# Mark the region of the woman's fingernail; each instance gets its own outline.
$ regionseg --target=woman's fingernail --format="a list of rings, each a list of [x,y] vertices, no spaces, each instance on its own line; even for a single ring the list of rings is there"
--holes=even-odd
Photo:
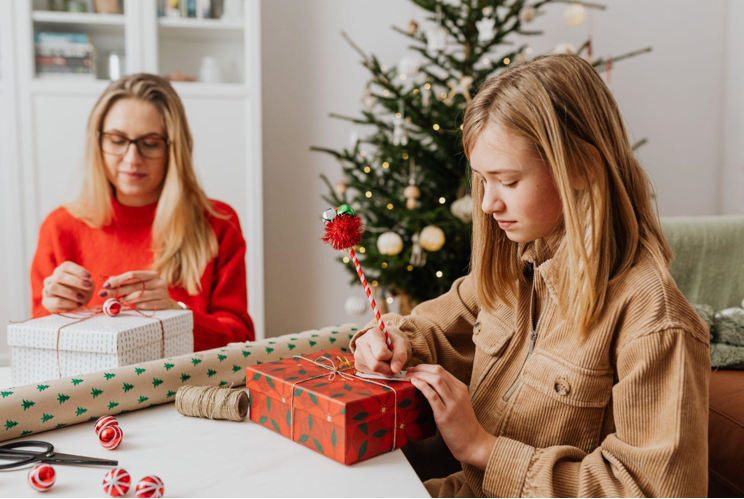
[[[84,287],[89,288],[93,286],[93,283],[89,281],[84,281],[83,284]]]
[[[84,270],[83,275],[86,278],[90,278],[91,276],[91,274],[89,272],[85,271]]]
[[[109,282],[105,282],[103,286],[105,289],[109,289],[111,286]]]
[[[82,302],[78,301],[77,303],[78,307],[81,307],[83,305]]]
[[[84,295],[80,293],[77,294],[77,298],[78,300],[82,300],[84,299]]]
[[[98,295],[102,298],[107,296],[107,291],[101,290]]]

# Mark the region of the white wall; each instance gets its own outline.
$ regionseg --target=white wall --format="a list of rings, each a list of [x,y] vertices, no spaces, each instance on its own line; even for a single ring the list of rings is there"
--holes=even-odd
[[[332,157],[308,151],[311,144],[339,148],[347,145],[350,124],[327,117],[330,112],[359,116],[360,100],[368,74],[353,51],[339,34],[344,29],[365,51],[375,53],[384,64],[395,65],[406,52],[407,39],[389,29],[394,25],[405,28],[413,13],[410,2],[402,0],[271,0],[262,2],[262,16],[266,309],[267,337],[352,320],[362,324],[372,317],[370,312],[363,318],[346,317],[343,307],[345,298],[361,292],[360,285],[348,286],[349,276],[334,259],[337,254],[318,240],[323,230],[316,217],[327,207],[318,195],[325,189],[318,175],[325,172],[333,181],[339,177],[340,169]],[[721,207],[727,39],[729,2],[706,2],[704,7],[696,0],[607,0],[608,10],[592,12],[595,55],[618,54],[652,45],[654,52],[616,64],[611,86],[633,136],[650,138],[639,154],[656,185],[661,215],[705,215],[723,213]],[[531,27],[545,30],[544,36],[529,38],[537,54],[567,40],[578,46],[587,38],[588,24],[569,28],[562,19],[564,4],[547,6],[548,14],[537,19]],[[416,13],[419,24],[423,25],[423,15]]]

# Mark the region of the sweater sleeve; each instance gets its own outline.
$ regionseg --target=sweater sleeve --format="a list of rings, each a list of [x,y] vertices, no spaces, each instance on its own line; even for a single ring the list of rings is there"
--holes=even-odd
[[[41,225],[39,233],[36,251],[32,262],[30,274],[32,297],[32,318],[41,317],[49,314],[42,304],[42,292],[44,284],[44,279],[52,275],[54,271],[62,262],[58,261],[55,249],[55,245],[58,240],[55,226],[50,215]]]
[[[669,329],[638,337],[621,348],[617,363],[618,381],[613,388],[613,410],[616,432],[608,435],[599,447],[589,454],[570,446],[536,448],[502,436],[495,442],[484,476],[483,491],[489,497],[505,496],[518,497],[706,497],[708,480],[707,455],[708,384],[710,373],[709,345],[682,329]]]
[[[253,341],[255,337],[254,326],[247,309],[247,291],[245,258],[246,252],[246,243],[243,237],[237,214],[225,204],[221,211],[229,211],[230,219],[225,221],[218,234],[219,248],[214,268],[214,278],[207,312],[194,311],[194,350],[198,351],[221,347],[231,342]]]
[[[402,316],[398,314],[386,314],[383,319],[388,330],[400,333],[408,339],[408,353],[406,367],[419,364],[439,364],[459,379],[467,383],[471,376],[475,347],[472,340],[473,328],[479,309],[476,300],[472,277],[468,275],[457,279],[448,292],[434,299],[421,303],[413,309],[410,316]],[[378,324],[373,320],[352,337],[350,346],[353,353],[358,338]]]

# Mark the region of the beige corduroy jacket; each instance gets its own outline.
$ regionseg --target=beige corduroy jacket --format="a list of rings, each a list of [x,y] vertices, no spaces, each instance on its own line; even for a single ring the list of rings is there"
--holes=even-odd
[[[606,310],[584,340],[567,326],[557,306],[556,279],[560,269],[554,258],[535,267],[536,304],[545,309],[533,350],[529,355],[530,331],[529,307],[532,284],[520,285],[512,304],[499,304],[494,313],[481,312],[470,275],[457,280],[446,294],[417,306],[409,317],[390,313],[383,318],[390,329],[406,335],[410,346],[408,366],[423,363],[438,364],[469,385],[470,398],[478,420],[487,431],[498,437],[485,471],[464,463],[462,472],[426,482],[427,489],[434,497],[661,496],[707,496],[707,470],[708,387],[710,372],[708,329],[686,300],[667,271],[660,272],[648,257],[641,257],[625,277],[609,284]],[[529,281],[536,258],[530,244],[521,256]],[[375,325],[371,323],[352,338],[352,352],[357,338]]]

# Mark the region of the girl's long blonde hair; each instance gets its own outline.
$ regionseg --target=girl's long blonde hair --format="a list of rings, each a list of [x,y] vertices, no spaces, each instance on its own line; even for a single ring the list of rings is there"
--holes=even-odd
[[[170,286],[182,286],[191,296],[201,292],[201,276],[210,260],[217,256],[218,248],[217,240],[206,215],[224,217],[214,210],[211,203],[198,183],[192,161],[193,142],[181,100],[169,82],[163,78],[153,74],[135,74],[113,82],[99,98],[90,115],[88,122],[84,186],[77,199],[65,207],[73,215],[95,229],[112,223],[113,211],[111,200],[113,188],[106,175],[99,138],[106,115],[116,102],[123,99],[138,99],[154,105],[161,114],[166,135],[170,142],[165,176],[152,228],[152,239],[154,258],[152,266]]]
[[[584,333],[603,311],[609,282],[628,271],[642,250],[646,251],[661,269],[668,269],[674,255],[662,233],[653,201],[650,180],[634,155],[619,109],[611,93],[594,68],[579,56],[568,54],[550,54],[510,67],[484,83],[466,109],[463,127],[463,144],[467,158],[487,125],[496,124],[527,139],[549,167],[561,199],[563,220],[559,241],[552,256],[562,262],[558,290],[561,313]],[[508,239],[495,220],[481,209],[484,191],[477,181],[472,186],[474,209],[471,271],[475,278],[478,298],[483,307],[489,311],[499,301],[506,303],[516,292],[515,283],[526,282],[519,256],[524,247]],[[585,188],[574,189],[576,178],[585,183]],[[537,252],[547,247],[542,240],[535,243]]]

